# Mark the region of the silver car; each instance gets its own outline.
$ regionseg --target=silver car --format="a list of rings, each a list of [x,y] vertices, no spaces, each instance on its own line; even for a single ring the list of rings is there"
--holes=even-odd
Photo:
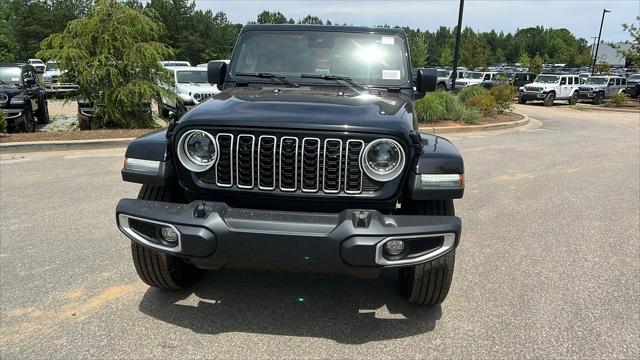
[[[627,78],[620,76],[590,76],[579,88],[579,98],[582,100],[591,100],[595,105],[602,104],[603,100],[611,98],[615,94],[620,93],[625,91],[627,84]]]

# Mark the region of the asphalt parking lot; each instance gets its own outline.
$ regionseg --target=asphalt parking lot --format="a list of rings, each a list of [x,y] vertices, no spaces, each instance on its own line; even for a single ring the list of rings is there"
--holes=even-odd
[[[131,263],[129,243],[115,227],[114,206],[120,197],[135,197],[139,186],[120,182],[123,149],[0,154],[0,357],[4,359],[37,358],[411,358],[490,357],[515,358],[640,358],[640,118],[639,114],[577,111],[566,107],[518,106],[518,110],[536,118],[531,124],[517,129],[449,136],[465,155],[467,188],[465,198],[455,203],[464,224],[452,289],[442,307],[420,308],[406,305],[396,290],[394,272],[375,280],[359,280],[337,275],[315,275],[229,270],[210,273],[190,291],[169,294],[148,288],[139,280]]]

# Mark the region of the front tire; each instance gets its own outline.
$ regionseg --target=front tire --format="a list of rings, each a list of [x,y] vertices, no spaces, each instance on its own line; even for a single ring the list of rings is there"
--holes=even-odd
[[[25,132],[29,133],[30,132],[35,132],[36,128],[35,120],[33,114],[33,113],[30,107],[25,107],[23,115],[23,120],[22,127],[24,131]]]
[[[527,101],[523,98],[525,97],[522,96],[518,97],[518,102],[519,104],[523,104],[523,105],[527,103]]]
[[[578,93],[576,92],[574,92],[569,100],[569,104],[572,105],[576,105],[578,100]]]
[[[178,290],[186,288],[198,279],[201,271],[191,264],[181,258],[150,249],[132,241],[131,247],[133,262],[140,279],[148,285],[157,288],[165,290]],[[182,196],[168,188],[156,186],[143,185],[137,199],[170,202],[177,202],[182,200]]]
[[[48,102],[44,94],[41,94],[39,98],[39,102],[37,114],[37,119],[39,124],[48,124],[50,123],[50,119],[48,109]]]
[[[549,107],[553,106],[554,104],[555,98],[555,94],[553,93],[549,93],[544,99],[544,106]]]
[[[449,291],[452,282],[455,263],[455,249],[444,255],[427,263],[410,267],[400,268],[399,273],[400,290],[409,303],[426,306],[430,306],[441,304],[445,299]],[[455,212],[453,200],[414,201],[404,201],[402,204],[402,213],[407,214],[436,216],[454,216]]]
[[[603,103],[604,95],[601,93],[597,93],[593,100],[593,104],[595,105],[599,105]]]

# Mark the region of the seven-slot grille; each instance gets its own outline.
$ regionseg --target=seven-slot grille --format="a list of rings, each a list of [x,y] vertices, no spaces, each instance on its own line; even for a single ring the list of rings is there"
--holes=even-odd
[[[378,190],[379,186],[363,175],[360,163],[360,157],[366,143],[362,140],[349,139],[288,136],[260,135],[221,132],[215,135],[219,153],[218,160],[211,169],[195,175],[203,182],[225,188],[272,190],[287,192],[294,192],[336,194],[340,193],[353,194]]]
[[[539,92],[543,91],[543,89],[542,87],[534,86],[525,86],[525,91],[532,92]]]

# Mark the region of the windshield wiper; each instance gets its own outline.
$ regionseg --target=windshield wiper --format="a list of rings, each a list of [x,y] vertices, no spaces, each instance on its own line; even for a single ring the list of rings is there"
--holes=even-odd
[[[250,77],[265,78],[275,80],[277,80],[287,85],[298,88],[300,86],[299,85],[293,82],[289,81],[285,79],[285,76],[281,75],[272,74],[272,73],[261,72],[259,73],[235,73],[236,76],[245,76]]]
[[[343,81],[356,88],[363,90],[367,90],[367,87],[352,80],[351,78],[343,76],[320,74],[301,74],[300,77],[303,78],[311,78],[329,80],[339,81]]]

